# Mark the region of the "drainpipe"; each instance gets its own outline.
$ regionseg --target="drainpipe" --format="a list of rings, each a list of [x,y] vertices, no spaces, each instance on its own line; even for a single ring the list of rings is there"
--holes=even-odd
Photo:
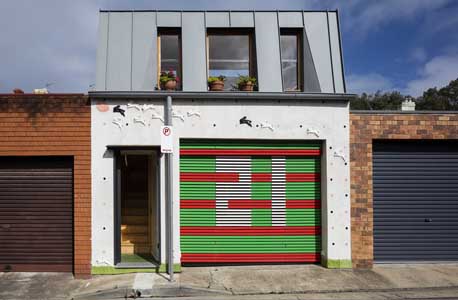
[[[172,182],[173,172],[172,157],[172,153],[165,153],[166,176],[165,180],[166,180],[166,230],[167,261],[166,259],[167,267],[167,272],[169,275],[169,281],[174,282],[173,259],[173,196],[172,192],[173,187]],[[172,97],[167,95],[164,112],[165,116],[165,125],[172,126]]]

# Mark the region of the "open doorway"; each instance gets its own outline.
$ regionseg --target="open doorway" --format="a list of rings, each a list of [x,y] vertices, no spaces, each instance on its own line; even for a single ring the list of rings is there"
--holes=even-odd
[[[150,267],[155,266],[157,261],[160,261],[159,252],[159,173],[158,155],[156,151],[150,151],[130,150],[128,151],[119,151],[116,160],[116,175],[117,179],[116,186],[117,217],[116,224],[117,228],[116,249],[117,249],[115,257],[117,267]]]

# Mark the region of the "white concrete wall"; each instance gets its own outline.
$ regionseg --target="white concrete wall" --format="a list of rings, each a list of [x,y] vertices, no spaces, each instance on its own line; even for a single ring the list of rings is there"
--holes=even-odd
[[[329,260],[351,260],[349,150],[349,115],[348,102],[327,102],[273,101],[259,101],[179,100],[174,100],[173,106],[175,113],[184,117],[184,122],[177,117],[173,118],[175,141],[173,188],[174,210],[174,262],[180,262],[179,226],[179,138],[247,139],[322,140],[325,148],[323,161],[327,161],[322,167],[323,236],[322,255]],[[106,145],[160,145],[160,127],[163,123],[158,119],[152,119],[153,110],[140,111],[136,109],[126,107],[127,101],[121,100],[107,101],[110,109],[106,112],[99,111],[96,104],[92,103],[92,187],[93,197],[92,214],[93,218],[92,239],[92,262],[94,266],[113,264],[113,247],[114,243],[113,212],[113,158]],[[165,261],[164,193],[161,197],[162,214],[161,219],[162,232],[161,243],[162,260]],[[139,101],[134,104],[152,104],[157,115],[163,116],[164,107],[162,101],[146,102]],[[239,124],[239,119],[244,116],[253,121],[253,127]],[[115,104],[126,110],[126,116],[122,117],[119,113],[112,113]],[[262,121],[273,125],[274,130],[257,127]],[[122,128],[113,123],[114,118],[122,119]],[[144,118],[146,125],[134,121],[135,117]],[[201,115],[188,117],[189,112],[197,112]]]

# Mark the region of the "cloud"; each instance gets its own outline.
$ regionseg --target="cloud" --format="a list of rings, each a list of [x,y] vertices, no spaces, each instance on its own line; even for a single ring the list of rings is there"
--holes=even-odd
[[[407,83],[404,93],[414,96],[420,96],[426,89],[433,87],[437,87],[439,88],[448,85],[449,82],[458,78],[458,53],[451,54],[434,57],[422,67],[419,73],[419,77]]]
[[[394,90],[394,86],[390,79],[380,74],[376,73],[371,73],[367,74],[353,74],[349,75],[346,79],[349,92],[358,94],[367,93],[374,93],[378,91],[385,92],[389,91]]]
[[[427,58],[427,54],[425,49],[421,47],[419,47],[413,49],[410,54],[409,61],[414,62],[424,62]]]
[[[344,28],[351,31],[359,37],[365,37],[369,32],[381,29],[385,25],[387,25],[395,21],[410,21],[417,17],[431,14],[455,1],[453,0],[384,0],[351,0],[347,1],[335,0],[312,0],[313,8],[320,9],[334,9],[338,8],[345,22],[342,24]],[[441,21],[443,19],[435,19],[436,23]]]
[[[30,92],[34,88],[40,88],[49,82],[56,82],[50,90],[65,92],[85,92],[95,76],[95,49],[96,41],[98,4],[92,1],[74,1],[64,0],[60,1],[46,0],[36,1],[16,0],[14,1],[0,1],[0,28],[2,28],[2,38],[0,42],[0,66],[0,92],[10,92],[13,88],[18,87]]]

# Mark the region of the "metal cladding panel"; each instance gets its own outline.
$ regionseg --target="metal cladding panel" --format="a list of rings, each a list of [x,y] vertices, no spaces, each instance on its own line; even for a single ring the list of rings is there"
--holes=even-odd
[[[97,91],[106,91],[106,78],[107,56],[108,34],[109,13],[100,13],[99,17],[98,40],[96,58],[96,85],[95,87]]]
[[[157,27],[181,27],[181,12],[157,12]]]
[[[0,271],[8,270],[23,272],[71,272],[73,268],[73,179],[72,160],[63,158],[37,157],[1,157],[0,162]]]
[[[374,257],[376,262],[403,261],[458,261],[458,141],[453,142],[378,142],[374,143],[373,162],[374,222]]]
[[[210,263],[315,262],[320,260],[321,242],[320,157],[321,147],[319,143],[311,142],[261,142],[209,140],[182,140],[180,151],[180,234],[182,259],[182,263]]]
[[[321,92],[321,89],[315,65],[311,51],[309,41],[307,34],[304,29],[303,36],[303,43],[304,73],[303,71],[304,77],[304,92],[308,92],[317,93]]]
[[[345,93],[344,86],[343,78],[343,74],[344,70],[342,69],[341,52],[340,41],[340,37],[338,29],[338,25],[337,14],[336,12],[328,12],[329,20],[330,43],[331,47],[333,71],[335,87],[335,93]]]
[[[230,23],[231,27],[246,28],[253,28],[254,26],[254,16],[253,12],[230,12]]]
[[[157,83],[157,39],[156,18],[156,14],[152,12],[135,12],[133,18],[133,27],[132,50],[132,89],[138,91],[143,91],[154,90]]]
[[[211,28],[225,28],[230,27],[230,25],[229,12],[206,12],[205,18],[206,22],[206,27]]]
[[[320,84],[321,92],[326,93],[334,93],[332,69],[331,58],[330,60],[331,55],[329,41],[327,18],[326,12],[304,12],[304,19],[305,31],[307,35],[310,48],[319,82]]]
[[[257,61],[258,87],[260,92],[283,92],[281,73],[282,75],[280,55],[278,19],[277,19],[277,12],[255,12],[255,34]]]
[[[279,12],[278,14],[279,22],[279,26],[282,28],[303,28],[303,13],[301,12]]]
[[[207,91],[207,79],[206,44],[206,33],[204,13],[198,12],[187,12],[182,15],[183,28],[182,26],[182,45],[183,91]]]
[[[108,44],[107,75],[107,83],[106,90],[127,91],[131,90],[132,56],[132,33],[133,13],[117,12],[111,12],[109,15]]]

